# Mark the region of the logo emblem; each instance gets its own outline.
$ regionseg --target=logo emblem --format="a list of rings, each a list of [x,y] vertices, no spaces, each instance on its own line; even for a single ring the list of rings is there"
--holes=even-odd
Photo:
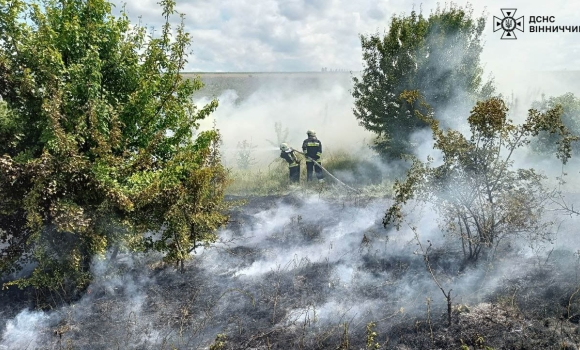
[[[516,11],[515,7],[510,9],[500,9],[503,15],[503,19],[495,16],[493,18],[493,31],[495,32],[501,29],[503,32],[501,39],[517,39],[514,31],[517,29],[522,32],[524,31],[524,15],[516,19],[514,18]]]

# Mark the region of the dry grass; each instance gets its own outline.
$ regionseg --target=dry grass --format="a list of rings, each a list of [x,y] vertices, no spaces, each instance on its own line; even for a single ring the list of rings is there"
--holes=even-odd
[[[307,194],[313,191],[323,196],[333,197],[352,194],[354,193],[325,174],[325,184],[320,184],[314,180],[311,184],[306,182],[306,166],[303,160],[301,166],[301,182],[293,187],[288,178],[288,167],[284,160],[280,159],[274,161],[266,167],[254,170],[229,169],[232,182],[227,191],[228,195],[250,196],[284,195],[290,191]],[[327,152],[323,159],[323,166],[342,181],[358,190],[356,194],[371,197],[391,196],[392,192],[393,179],[388,178],[383,176],[379,168],[373,164],[372,160],[364,158],[358,158],[344,151]]]

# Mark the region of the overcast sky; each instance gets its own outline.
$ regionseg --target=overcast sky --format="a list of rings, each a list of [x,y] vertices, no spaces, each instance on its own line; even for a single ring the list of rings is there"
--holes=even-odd
[[[320,71],[322,67],[355,71],[362,70],[362,61],[359,35],[385,31],[393,14],[409,13],[412,9],[421,7],[425,15],[437,7],[437,0],[418,1],[404,0],[285,0],[177,0],[177,10],[185,14],[186,27],[193,37],[193,55],[189,58],[188,71],[208,72],[257,71]],[[476,2],[473,6],[475,16],[486,12],[485,48],[482,58],[487,73],[492,73],[499,84],[530,78],[529,72],[551,70],[580,70],[580,33],[529,33],[529,16],[554,16],[556,26],[580,25],[580,1],[562,0],[543,1],[535,0],[489,0]],[[516,17],[525,16],[524,33],[517,32],[518,40],[500,40],[501,31],[493,32],[492,16],[502,17],[501,8],[517,8]],[[153,0],[128,0],[125,5],[131,19],[136,22],[140,15],[143,23],[151,27],[161,28],[161,7]],[[113,0],[119,10],[124,1]],[[515,79],[513,71],[526,72]],[[459,0],[458,5],[465,6],[467,2]]]

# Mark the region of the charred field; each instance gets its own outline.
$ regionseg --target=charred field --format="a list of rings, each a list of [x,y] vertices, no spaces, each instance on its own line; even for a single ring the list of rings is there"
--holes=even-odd
[[[3,338],[0,348],[11,349],[372,349],[576,349],[580,343],[580,259],[576,252],[557,247],[532,256],[514,243],[497,249],[496,257],[472,266],[464,266],[458,249],[449,238],[437,238],[425,229],[424,236],[433,242],[430,260],[435,276],[446,292],[451,290],[452,312],[449,325],[445,298],[434,282],[409,232],[384,230],[382,220],[389,198],[324,199],[314,195],[279,195],[255,197],[228,197],[239,204],[231,212],[230,224],[220,232],[220,242],[199,251],[181,272],[160,262],[159,256],[122,253],[114,261],[94,259],[93,265],[94,281],[74,302],[43,310],[36,309],[47,296],[11,289],[1,291],[1,330]],[[429,216],[428,212],[416,212],[418,219]]]

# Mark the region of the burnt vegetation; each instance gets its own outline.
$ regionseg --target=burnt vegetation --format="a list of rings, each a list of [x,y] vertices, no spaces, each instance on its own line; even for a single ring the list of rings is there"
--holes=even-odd
[[[22,314],[21,309],[29,304],[28,299],[10,289],[2,292],[1,299],[12,301],[3,310],[3,316],[14,324],[19,317],[44,317],[35,337],[44,344],[41,348],[104,348],[206,348],[220,343],[223,349],[352,349],[367,348],[368,339],[376,349],[491,349],[570,348],[579,341],[578,324],[580,309],[579,255],[567,251],[555,251],[539,265],[506,246],[501,253],[502,257],[485,268],[470,268],[460,271],[461,252],[451,241],[427,252],[432,271],[426,269],[424,259],[411,253],[416,246],[411,235],[400,239],[380,233],[381,223],[377,222],[365,231],[369,243],[363,243],[362,231],[354,229],[340,234],[342,226],[352,224],[348,217],[376,212],[368,208],[352,209],[336,209],[338,202],[319,210],[333,215],[319,232],[319,241],[304,239],[304,229],[318,230],[316,217],[309,214],[308,206],[298,198],[257,198],[234,210],[253,214],[242,224],[231,224],[222,236],[223,241],[186,264],[184,272],[179,273],[159,261],[159,256],[120,253],[116,261],[95,263],[95,278],[80,301],[45,313]],[[257,239],[267,221],[260,214],[286,216],[278,225],[270,230],[266,240]],[[447,292],[451,288],[452,308],[449,325],[446,302],[431,279],[432,272]],[[287,213],[283,201],[291,201],[303,204],[294,213]],[[386,204],[383,200],[375,205],[380,208]],[[318,254],[301,254],[312,249]]]
[[[0,0],[0,335],[0,349],[358,349],[578,349],[580,342],[580,250],[574,237],[579,214],[570,201],[575,188],[566,187],[564,170],[554,185],[541,170],[515,163],[523,150],[563,168],[577,151],[579,101],[571,94],[540,100],[516,124],[502,96],[495,96],[492,82],[484,82],[479,64],[484,18],[472,19],[470,8],[440,8],[426,19],[418,13],[392,18],[388,34],[360,37],[367,66],[361,78],[354,80],[355,116],[378,136],[372,147],[386,160],[401,156],[407,160],[406,175],[394,180],[393,192],[366,197],[363,191],[331,196],[324,185],[287,195],[224,196],[230,178],[220,159],[220,130],[198,131],[199,122],[218,107],[215,100],[198,110],[191,97],[202,87],[201,80],[183,78],[190,38],[182,25],[170,28],[175,2],[161,1],[165,23],[158,37],[111,14],[111,4],[100,0],[30,3],[17,0]],[[382,182],[379,165],[344,154],[331,163],[334,172],[347,171],[370,186]],[[440,160],[422,160],[410,154],[410,133],[429,129]],[[444,126],[446,113],[459,100],[468,100],[471,109],[457,112],[469,129],[463,132]],[[244,141],[240,168],[253,166],[252,142]],[[278,144],[288,133],[277,123]],[[442,63],[451,60],[450,70],[441,70]],[[549,246],[561,236],[566,244]]]

